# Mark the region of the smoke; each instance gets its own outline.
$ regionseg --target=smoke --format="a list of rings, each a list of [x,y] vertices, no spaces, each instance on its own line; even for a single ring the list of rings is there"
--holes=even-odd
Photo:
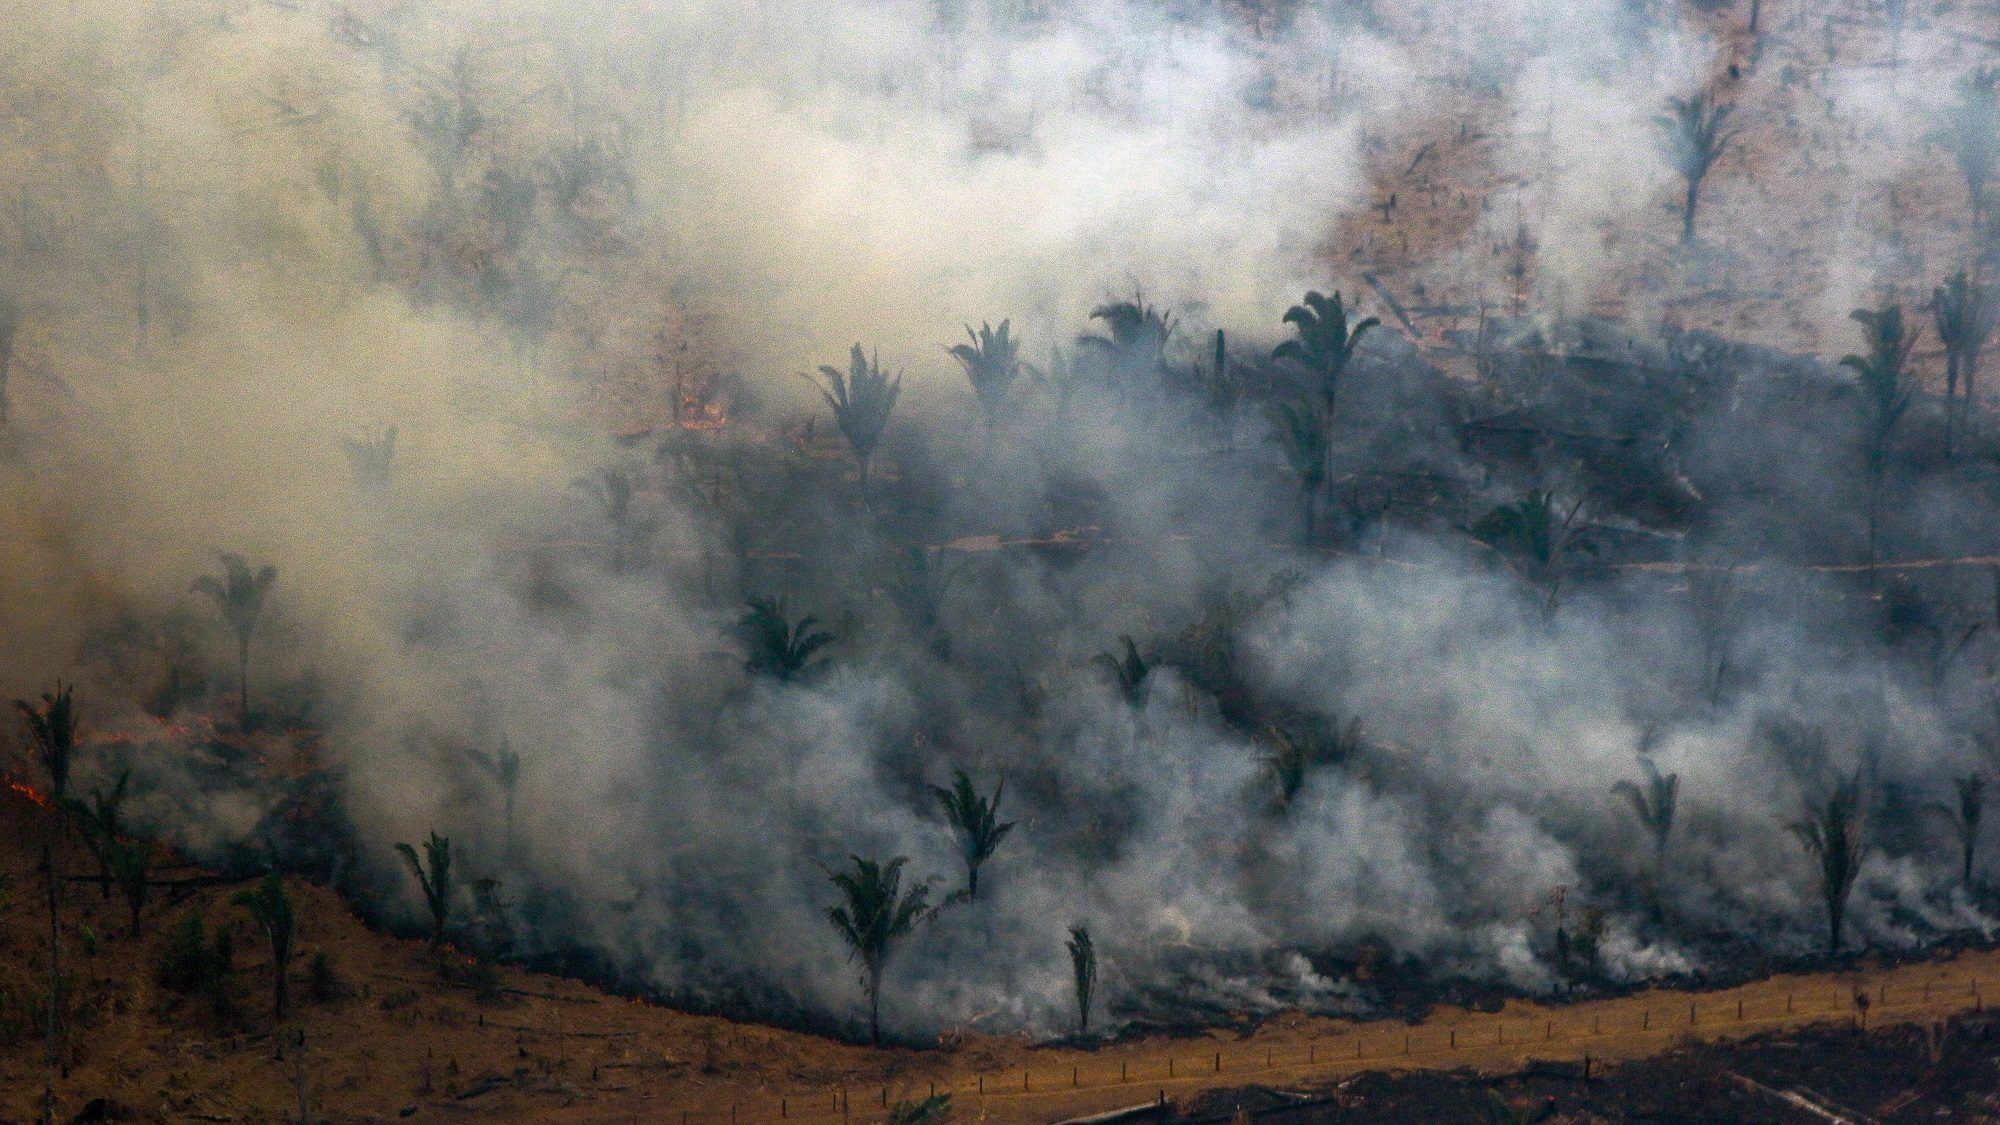
[[[965,876],[931,788],[962,766],[1017,826],[982,871],[979,899],[945,905],[890,960],[884,1012],[896,1032],[1069,1026],[1068,925],[1088,925],[1105,954],[1102,998],[1117,1021],[1276,1009],[1375,1010],[1411,978],[1554,992],[1808,954],[1824,941],[1813,868],[1786,827],[1851,772],[1866,780],[1877,843],[1854,892],[1851,941],[1903,949],[1994,926],[1983,897],[1956,885],[1952,834],[1934,808],[1993,738],[1991,580],[1983,570],[1810,570],[1863,557],[1870,500],[1850,379],[1814,358],[1859,349],[1845,313],[1887,291],[1913,308],[1965,237],[1944,157],[1924,136],[1957,69],[1949,35],[1905,33],[1893,84],[1868,42],[1821,55],[1801,22],[1750,62],[1729,18],[1635,4],[1499,2],[1380,12],[1366,5],[486,3],[225,6],[14,3],[0,192],[5,289],[22,302],[0,479],[0,681],[16,696],[77,678],[95,741],[77,776],[85,790],[132,768],[135,818],[206,862],[302,869],[410,925],[419,906],[390,846],[440,830],[464,855],[463,937],[477,946],[763,1017],[845,1024],[857,1012],[856,969],[825,919],[846,857],[895,857],[943,903]],[[1334,480],[1311,549],[1299,550],[1299,492],[1262,411],[1298,374],[1267,359],[1288,305],[1337,281],[1382,319],[1341,385]],[[1921,398],[1900,431],[1875,544],[1884,559],[1988,552],[1984,443],[1948,462],[1937,403]],[[908,379],[867,501],[802,372],[839,360],[856,340]],[[1709,180],[1699,246],[1676,251],[1678,186],[1656,150],[1662,102],[1713,85],[1735,98],[1748,132]],[[234,643],[189,585],[224,549],[280,568],[252,650],[256,733],[230,731]],[[793,682],[744,674],[743,599],[770,594],[836,637],[826,674]],[[1035,367],[987,427],[942,343],[1007,317]],[[1574,548],[1539,566],[1465,530],[1537,488],[1577,505]],[[1679,817],[1663,864],[1613,785],[1642,778],[1641,757],[1680,779]],[[1163,359],[1121,344],[1092,308],[1132,298],[1173,318]],[[1360,733],[1281,791],[1277,735],[1309,742],[1358,718]],[[341,442],[376,443],[397,428],[389,483],[352,471]],[[1129,635],[1150,671],[1121,687],[1103,665]],[[1223,329],[1237,383],[1207,386],[1213,330]],[[1816,139],[1798,167],[1766,168],[1792,130]],[[497,752],[522,756],[511,821]],[[1416,309],[1425,338],[1410,341],[1382,292]]]

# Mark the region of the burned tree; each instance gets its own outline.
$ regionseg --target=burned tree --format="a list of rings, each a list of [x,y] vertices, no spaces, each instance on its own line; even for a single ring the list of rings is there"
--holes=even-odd
[[[1331,452],[1326,413],[1303,403],[1281,402],[1269,404],[1268,413],[1273,429],[1271,440],[1279,446],[1289,467],[1297,478],[1301,497],[1303,542],[1309,546],[1314,540],[1316,506],[1327,479],[1327,467]]]
[[[1931,305],[1936,331],[1946,350],[1946,442],[1948,455],[1951,447],[1954,421],[1962,425],[1970,417],[1976,391],[1975,382],[1982,350],[1994,327],[1985,288],[1971,281],[1962,268],[1934,291]]]
[[[1112,652],[1099,653],[1092,661],[1107,672],[1110,679],[1127,705],[1136,708],[1143,706],[1146,698],[1147,681],[1154,665],[1141,654],[1133,638],[1128,635],[1120,638],[1125,650],[1122,657]]]
[[[129,912],[131,937],[139,937],[142,931],[142,914],[150,896],[153,854],[152,845],[146,841],[134,839],[121,839],[113,842],[108,851],[110,869],[125,899]]]
[[[1705,91],[1688,98],[1669,98],[1669,112],[1656,118],[1660,150],[1670,166],[1685,182],[1681,245],[1692,244],[1695,234],[1695,220],[1702,184],[1707,174],[1726,152],[1738,131],[1727,124],[1734,107],[1714,102]]]
[[[862,983],[868,996],[870,1041],[880,1043],[879,1002],[883,970],[896,944],[930,913],[928,883],[918,885],[905,892],[901,888],[901,872],[908,859],[898,856],[885,864],[851,855],[852,871],[829,872],[829,878],[843,894],[844,903],[828,910],[828,918],[849,947],[851,958],[859,958],[863,967]]]
[[[52,796],[59,800],[64,796],[77,740],[79,713],[73,697],[73,688],[58,681],[54,691],[42,693],[40,707],[26,700],[14,700],[14,706],[25,718],[36,755],[49,776]]]
[[[1612,788],[1613,794],[1625,799],[1652,843],[1655,887],[1664,882],[1666,869],[1665,857],[1675,822],[1679,787],[1678,773],[1662,774],[1650,759],[1641,759],[1647,777],[1643,785],[1629,780],[1617,782]]]
[[[432,923],[428,946],[434,950],[441,945],[448,924],[454,889],[450,840],[433,830],[423,845],[424,856],[420,859],[416,848],[407,843],[397,843],[395,847],[420,887]]]
[[[1072,926],[1066,944],[1072,963],[1074,991],[1078,1012],[1078,1035],[1088,1035],[1092,1004],[1097,982],[1097,955],[1091,935],[1086,927]]]
[[[1006,396],[1023,371],[1019,357],[1019,339],[1010,335],[1010,320],[1004,320],[997,330],[984,322],[976,333],[966,324],[966,332],[972,343],[951,345],[947,350],[960,364],[979,402],[987,426],[991,431],[998,423]]]
[[[858,464],[860,491],[865,504],[869,499],[869,474],[873,456],[889,421],[901,389],[902,378],[900,374],[892,378],[880,366],[879,355],[872,360],[865,354],[861,344],[852,345],[848,373],[823,364],[818,370],[825,386],[816,382]]]
[[[108,899],[112,890],[111,851],[123,835],[122,812],[132,771],[122,770],[109,794],[101,789],[93,790],[89,802],[70,797],[58,798],[98,866],[102,897]]]
[[[738,622],[737,629],[746,651],[743,667],[746,673],[783,682],[800,682],[812,680],[824,672],[829,660],[816,654],[836,639],[831,633],[817,630],[818,618],[808,615],[795,624],[790,621],[784,598],[753,597],[747,600],[748,610]]]
[[[1807,818],[1787,826],[1819,869],[1816,873],[1829,924],[1828,955],[1839,953],[1846,904],[1867,850],[1865,811],[1862,802],[1860,776],[1858,772],[1838,782],[1826,801],[1808,810]]]
[[[1016,826],[1014,822],[998,823],[997,810],[1004,791],[1005,781],[999,782],[990,798],[983,797],[977,793],[968,774],[961,769],[955,770],[952,787],[932,786],[932,793],[939,801],[948,822],[953,829],[969,879],[964,894],[967,900],[977,901],[980,868]]]
[[[1960,881],[1967,887],[1971,886],[1980,829],[1983,817],[1983,800],[1984,778],[1975,773],[1953,779],[1957,801],[1955,806],[1939,806],[1951,818],[1960,849]]]
[[[231,898],[232,903],[247,910],[266,938],[273,958],[274,986],[274,1019],[283,1020],[288,1010],[288,970],[293,956],[296,931],[296,915],[293,903],[286,891],[281,874],[272,872],[267,874],[256,891],[240,891]]]
[[[220,552],[224,572],[221,576],[203,575],[191,584],[191,592],[205,594],[213,600],[236,640],[239,676],[239,725],[247,731],[251,723],[249,680],[251,638],[263,610],[266,596],[278,577],[276,568],[267,564],[253,572],[244,557],[232,552]]]
[[[1868,353],[1847,355],[1839,362],[1856,373],[1858,386],[1857,401],[1862,418],[1867,500],[1867,560],[1871,583],[1877,558],[1880,500],[1889,444],[1894,428],[1913,400],[1917,389],[1905,369],[1919,332],[1906,326],[1901,306],[1893,303],[1878,310],[1856,309],[1849,315],[1865,329]]]

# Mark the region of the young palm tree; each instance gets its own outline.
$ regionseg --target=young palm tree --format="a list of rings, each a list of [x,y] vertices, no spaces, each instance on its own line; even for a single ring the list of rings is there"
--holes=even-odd
[[[294,953],[294,941],[296,934],[296,916],[293,903],[286,892],[282,877],[276,872],[268,873],[256,891],[240,891],[231,898],[233,903],[247,910],[267,939],[273,957],[274,977],[274,1019],[283,1020],[288,1010],[288,969]]]
[[[1642,759],[1646,777],[1644,785],[1630,781],[1620,781],[1613,786],[1612,792],[1628,802],[1641,826],[1646,830],[1653,844],[1656,880],[1664,876],[1666,851],[1676,817],[1679,778],[1677,774],[1662,774],[1650,759]]]
[[[224,572],[221,576],[203,575],[191,584],[191,592],[206,594],[214,601],[237,641],[239,670],[240,724],[246,731],[250,725],[251,709],[249,687],[250,646],[253,632],[261,614],[268,591],[276,581],[277,571],[273,566],[265,565],[253,572],[244,557],[232,552],[220,552]]]
[[[882,972],[896,944],[930,913],[928,883],[918,885],[905,892],[901,891],[901,872],[908,859],[899,856],[884,864],[852,855],[853,871],[829,873],[830,879],[843,894],[844,904],[829,909],[828,918],[849,946],[850,956],[863,962],[863,984],[868,996],[871,1042],[880,1042],[879,1005]]]
[[[865,503],[868,498],[869,473],[873,455],[889,421],[901,389],[902,375],[891,378],[881,368],[878,355],[872,362],[857,342],[851,349],[849,371],[845,374],[833,367],[823,365],[818,369],[825,385],[820,390],[858,463],[861,494]]]
[[[1004,320],[996,331],[984,322],[976,334],[967,324],[966,332],[972,343],[951,345],[947,350],[961,365],[978,399],[989,430],[996,426],[1007,394],[1022,372],[1022,365],[1019,359],[1019,339],[1010,335],[1010,320]]]
[[[1845,907],[1867,849],[1865,811],[1861,799],[1859,772],[1839,782],[1824,804],[1808,810],[1807,818],[1788,825],[1807,853],[1817,863],[1819,883],[1829,922],[1828,955],[1839,953]]]
[[[1092,1003],[1097,981],[1097,956],[1091,936],[1087,928],[1073,925],[1066,943],[1072,963],[1074,987],[1078,1011],[1078,1035],[1088,1035]]]
[[[965,894],[968,900],[977,900],[980,868],[1015,826],[1014,822],[1001,823],[997,821],[997,809],[1004,791],[1004,781],[998,783],[990,799],[981,797],[976,791],[967,773],[961,769],[955,770],[952,788],[932,787],[957,838],[961,855],[967,870],[968,882]]]
[[[1470,528],[1474,537],[1502,555],[1532,581],[1545,586],[1547,593],[1543,612],[1553,614],[1558,604],[1563,565],[1570,554],[1591,550],[1576,522],[1582,503],[1580,498],[1564,508],[1553,494],[1538,489],[1531,491],[1521,500],[1494,508]]]
[[[423,845],[424,857],[420,861],[416,848],[407,843],[396,843],[396,848],[419,885],[432,921],[429,947],[434,950],[441,944],[447,927],[454,890],[450,841],[433,830]]]
[[[2000,68],[1981,67],[1964,76],[1958,84],[1958,95],[1954,104],[1942,114],[1938,127],[1929,134],[1928,139],[1948,151],[1956,162],[1967,187],[1974,228],[1978,227],[1986,209],[1986,188],[1991,178],[2000,149]]]
[[[69,814],[98,866],[102,897],[109,900],[113,883],[110,865],[111,850],[123,834],[121,815],[132,771],[128,769],[120,772],[112,791],[107,795],[102,789],[94,790],[88,802],[69,797],[58,798],[61,805]]]
[[[1877,556],[1881,488],[1892,431],[1913,400],[1916,388],[1905,367],[1918,339],[1918,329],[1906,326],[1901,307],[1893,303],[1878,310],[1856,309],[1850,316],[1864,327],[1868,348],[1867,355],[1849,354],[1840,363],[1857,374],[1860,393],[1858,400],[1863,416],[1865,465],[1868,485],[1867,550],[1871,581]]]
[[[80,714],[73,697],[73,688],[58,681],[55,690],[41,694],[42,703],[39,707],[25,700],[15,700],[14,705],[25,719],[38,757],[50,777],[52,796],[60,802],[65,793],[76,743]]]
[[[1077,342],[1079,346],[1110,358],[1116,366],[1142,372],[1159,369],[1174,328],[1173,317],[1146,303],[1141,292],[1133,300],[1112,302],[1093,308],[1089,319],[1103,321],[1110,332],[1109,338],[1093,335],[1079,336]]]
[[[1281,322],[1294,326],[1296,337],[1283,342],[1274,349],[1272,358],[1296,363],[1308,372],[1321,399],[1324,425],[1331,426],[1340,382],[1364,335],[1380,323],[1377,318],[1367,317],[1350,324],[1349,311],[1340,292],[1336,290],[1330,298],[1312,290],[1306,294],[1302,304],[1289,307]]]
[[[1106,669],[1128,706],[1139,707],[1145,702],[1147,682],[1153,664],[1142,656],[1130,635],[1120,637],[1125,650],[1123,658],[1111,652],[1099,653],[1093,662]]]
[[[1271,438],[1280,447],[1288,464],[1298,479],[1302,505],[1304,542],[1309,545],[1313,540],[1317,499],[1327,480],[1327,466],[1331,451],[1325,413],[1303,403],[1280,402],[1268,405],[1268,416],[1273,427]]]
[[[748,612],[738,621],[738,632],[746,647],[745,671],[753,676],[767,676],[781,682],[803,682],[815,678],[825,670],[828,660],[815,654],[835,640],[831,633],[816,630],[818,619],[812,616],[803,617],[795,625],[790,622],[784,598],[753,597],[747,600]]]
[[[1946,350],[1947,402],[1947,454],[1951,444],[1954,399],[1962,388],[1963,398],[1958,402],[1956,413],[1961,421],[1969,417],[1975,394],[1975,381],[1982,350],[1994,327],[1985,289],[1970,280],[1966,271],[1962,269],[1933,291],[1932,308],[1936,330]]]
[[[1696,214],[1702,182],[1715,163],[1723,157],[1738,131],[1726,124],[1734,107],[1711,101],[1706,92],[1687,98],[1669,98],[1669,112],[1656,118],[1655,123],[1660,132],[1659,148],[1669,164],[1686,182],[1681,243],[1686,246],[1694,240]]]

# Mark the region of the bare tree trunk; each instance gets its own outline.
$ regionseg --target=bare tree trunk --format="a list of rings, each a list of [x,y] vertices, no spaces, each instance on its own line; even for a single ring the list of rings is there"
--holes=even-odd
[[[249,638],[247,633],[239,637],[239,702],[240,728],[247,733],[250,729],[251,711],[249,687]]]
[[[1699,195],[1700,179],[1691,176],[1688,180],[1684,206],[1683,224],[1681,243],[1685,247],[1693,242],[1695,233],[1695,218]]]

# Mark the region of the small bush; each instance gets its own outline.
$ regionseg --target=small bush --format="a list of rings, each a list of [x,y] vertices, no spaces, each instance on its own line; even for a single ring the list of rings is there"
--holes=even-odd
[[[338,973],[328,955],[322,951],[314,955],[309,965],[308,994],[312,1002],[322,1004],[345,998],[350,994],[347,984]]]
[[[185,994],[219,991],[233,970],[233,948],[229,930],[224,928],[217,931],[212,942],[208,938],[203,920],[199,913],[191,913],[170,930],[160,952],[155,975],[157,984],[170,991]]]

